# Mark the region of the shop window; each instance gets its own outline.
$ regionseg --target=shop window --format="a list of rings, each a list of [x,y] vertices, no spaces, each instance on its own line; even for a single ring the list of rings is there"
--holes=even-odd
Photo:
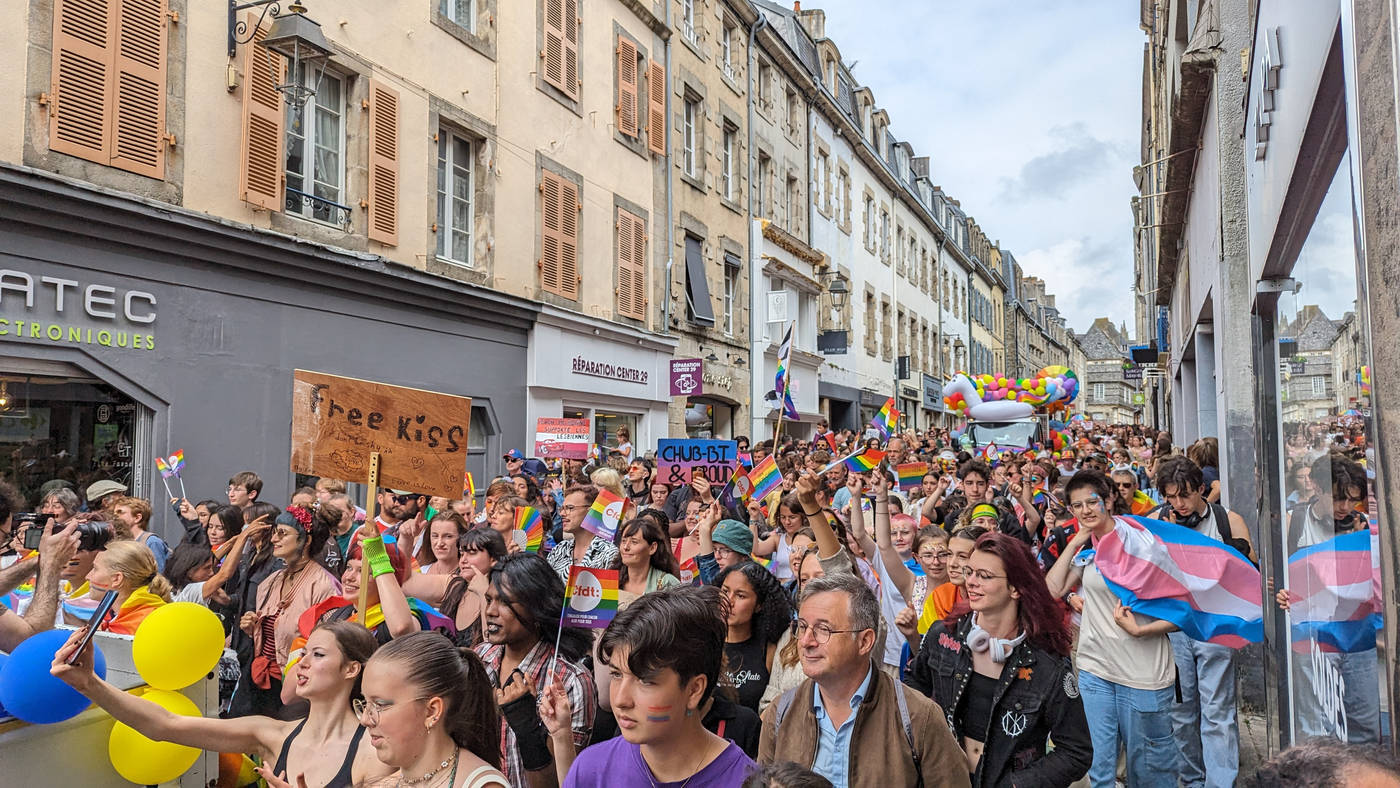
[[[630,436],[630,441],[634,446],[639,445],[639,436],[637,431],[638,415],[612,412],[595,411],[593,415],[594,423],[594,441],[606,451],[611,448],[616,448],[619,444],[617,432],[618,428],[625,428]]]
[[[702,439],[719,438],[731,435],[733,426],[733,407],[725,403],[706,398],[690,398],[686,402],[685,421],[686,431],[689,438]]]

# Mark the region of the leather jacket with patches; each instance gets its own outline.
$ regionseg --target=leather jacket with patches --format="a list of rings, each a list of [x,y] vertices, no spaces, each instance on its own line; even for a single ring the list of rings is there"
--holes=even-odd
[[[985,749],[971,781],[974,787],[1063,788],[1086,774],[1092,759],[1092,744],[1074,670],[1069,659],[1042,650],[1025,641],[1018,645],[1004,666],[993,701],[989,729],[981,734]],[[946,720],[956,740],[961,744],[965,733],[960,724],[960,705],[973,672],[972,653],[965,640],[972,624],[970,614],[955,620],[940,622],[929,629],[906,674],[905,684],[935,700],[945,712]],[[1047,749],[1047,741],[1053,739],[1053,749]]]

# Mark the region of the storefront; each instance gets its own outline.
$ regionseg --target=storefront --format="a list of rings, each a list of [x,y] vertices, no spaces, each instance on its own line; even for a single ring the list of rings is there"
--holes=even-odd
[[[1373,3],[1294,3],[1275,0],[1260,4],[1250,70],[1244,146],[1249,214],[1249,264],[1255,291],[1253,333],[1259,419],[1260,547],[1266,589],[1287,588],[1292,607],[1281,611],[1265,593],[1266,708],[1271,747],[1323,736],[1356,743],[1390,741],[1395,693],[1397,620],[1391,604],[1396,588],[1397,482],[1383,471],[1394,466],[1400,433],[1394,423],[1400,358],[1373,350],[1394,347],[1400,334],[1392,279],[1400,224],[1396,224],[1396,98],[1393,5]]]
[[[601,321],[595,321],[549,306],[542,307],[531,333],[528,356],[528,386],[527,423],[533,425],[538,418],[562,417],[591,419],[593,442],[604,448],[618,446],[617,429],[624,427],[639,455],[654,447],[657,440],[668,436],[667,409],[670,404],[668,366],[674,352],[676,340]],[[520,447],[529,456],[533,445]]]
[[[387,263],[376,257],[346,254],[213,220],[166,206],[158,208],[9,168],[0,168],[0,400],[0,478],[18,484],[31,506],[45,481],[63,479],[83,488],[95,479],[116,478],[145,498],[165,497],[152,462],[157,455],[183,449],[187,463],[182,478],[190,498],[223,498],[229,476],[251,468],[264,478],[263,500],[284,505],[292,488],[289,433],[293,369],[306,369],[472,397],[468,468],[480,479],[499,470],[501,446],[523,440],[526,339],[535,305]],[[169,527],[169,507],[156,506],[156,531]]]
[[[857,388],[825,380],[821,380],[819,384],[820,409],[825,415],[832,430],[839,431],[845,429],[861,431],[859,406],[861,391]],[[828,366],[823,368],[823,374],[829,372],[832,368]]]

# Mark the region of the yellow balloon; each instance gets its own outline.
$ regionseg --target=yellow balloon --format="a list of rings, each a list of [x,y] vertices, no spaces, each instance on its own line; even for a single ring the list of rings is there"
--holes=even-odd
[[[153,741],[123,723],[116,723],[109,737],[109,757],[114,768],[122,778],[139,785],[157,785],[174,780],[191,768],[200,756],[200,750],[172,743]],[[141,697],[173,713],[183,716],[201,716],[199,709],[188,697],[172,691],[153,689],[148,691]]]
[[[223,650],[224,634],[220,621],[212,611],[200,604],[181,602],[163,605],[149,615],[140,625],[135,633],[132,650],[133,663],[143,680],[153,687],[165,690],[183,689],[198,681],[215,669]]]

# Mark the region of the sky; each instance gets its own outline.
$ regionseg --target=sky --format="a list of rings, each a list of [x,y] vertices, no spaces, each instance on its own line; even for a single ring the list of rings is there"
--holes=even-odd
[[[802,7],[826,11],[826,35],[835,42],[857,82],[872,89],[876,103],[890,114],[892,136],[912,144],[916,156],[930,155],[931,176],[1005,250],[1010,249],[1026,274],[1042,277],[1072,329],[1083,333],[1097,316],[1133,325],[1132,167],[1140,158],[1142,50],[1147,38],[1138,26],[1138,4],[1121,0],[1060,0],[1053,2],[994,0],[807,0]]]

